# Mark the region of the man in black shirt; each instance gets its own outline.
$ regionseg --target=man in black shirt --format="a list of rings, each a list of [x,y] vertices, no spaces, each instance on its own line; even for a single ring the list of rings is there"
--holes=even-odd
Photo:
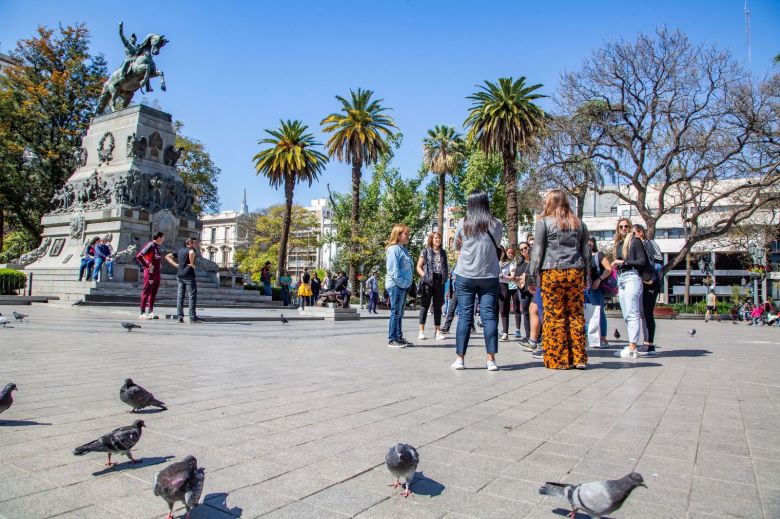
[[[183,311],[184,294],[186,289],[188,297],[189,323],[196,323],[202,321],[196,314],[197,290],[196,274],[195,269],[197,238],[191,238],[185,241],[185,247],[180,249],[175,253],[170,253],[166,256],[166,260],[172,265],[177,268],[177,315],[179,324],[184,322]]]

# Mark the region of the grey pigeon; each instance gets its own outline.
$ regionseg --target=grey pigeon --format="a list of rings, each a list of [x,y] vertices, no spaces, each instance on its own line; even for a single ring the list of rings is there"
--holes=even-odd
[[[619,329],[615,329],[614,336],[615,340],[619,340],[621,336],[621,335],[618,330]]]
[[[198,506],[203,489],[205,477],[205,469],[197,467],[197,459],[193,456],[189,455],[182,460],[171,464],[156,474],[154,478],[154,494],[163,498],[169,504],[169,513],[166,519],[173,519],[173,507],[178,500],[184,502],[187,513],[186,517],[189,518],[190,510]]]
[[[121,321],[121,326],[127,330],[129,332],[133,331],[131,330],[135,328],[136,328],[140,329],[141,327],[142,326],[129,322],[123,321],[122,323]]]
[[[396,477],[395,481],[391,486],[398,488],[400,485],[400,479],[402,476],[405,480],[405,490],[402,494],[405,498],[412,493],[410,489],[410,482],[414,479],[419,461],[419,455],[415,448],[407,444],[400,443],[389,449],[386,458],[386,463],[388,470]]]
[[[0,325],[2,325],[2,327],[6,327],[4,326],[10,322],[4,317],[3,317],[1,313],[0,312]]]
[[[282,314],[281,313],[280,317],[282,324],[289,324],[289,322],[287,318]]]
[[[696,330],[694,329],[692,329],[687,332],[690,337],[691,337],[695,336],[696,332]]]
[[[16,321],[21,321],[25,318],[29,317],[30,316],[26,314],[22,314],[15,311],[13,311],[12,314]]]
[[[638,486],[646,487],[641,474],[633,472],[617,480],[608,480],[571,485],[551,482],[546,482],[539,490],[540,494],[560,497],[567,500],[573,508],[570,517],[574,518],[578,510],[582,510],[592,518],[598,519],[619,509],[634,489]]]
[[[109,433],[104,435],[97,439],[74,449],[73,454],[79,456],[89,452],[106,452],[108,455],[108,461],[105,466],[110,467],[117,464],[111,462],[111,458],[112,454],[124,454],[129,458],[131,463],[140,463],[142,460],[137,460],[132,457],[131,450],[141,438],[142,428],[146,426],[143,420],[135,420],[132,425],[118,428]]]
[[[12,392],[18,389],[15,383],[8,383],[0,392],[0,414],[9,409],[13,402]]]
[[[163,410],[168,410],[164,403],[156,399],[152,393],[140,386],[135,384],[130,378],[126,378],[120,389],[120,399],[125,403],[133,408],[130,412],[136,412],[146,407],[153,406],[157,407]]]

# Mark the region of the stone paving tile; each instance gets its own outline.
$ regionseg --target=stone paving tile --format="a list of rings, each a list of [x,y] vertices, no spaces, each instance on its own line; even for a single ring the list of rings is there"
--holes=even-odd
[[[635,468],[643,474],[650,488],[638,490],[615,517],[780,517],[780,449],[776,439],[780,424],[780,399],[773,347],[760,329],[708,325],[695,340],[687,338],[685,322],[663,321],[658,326],[665,347],[658,359],[630,361],[613,359],[608,351],[594,352],[588,372],[551,372],[510,343],[499,354],[500,365],[519,368],[490,374],[481,369],[451,372],[452,344],[390,352],[384,344],[386,321],[343,323],[299,322],[284,331],[270,322],[243,326],[209,323],[196,330],[156,321],[129,337],[113,327],[126,310],[35,306],[36,322],[19,329],[3,330],[1,378],[14,380],[24,390],[3,419],[32,421],[42,425],[8,426],[0,420],[0,483],[1,517],[16,518],[23,509],[25,517],[163,517],[167,506],[150,492],[152,477],[167,463],[193,453],[207,470],[205,504],[192,514],[193,519],[268,516],[289,517],[554,517],[567,514],[563,504],[537,494],[543,480],[578,482],[618,477]],[[148,426],[134,453],[146,461],[131,468],[120,455],[119,469],[103,470],[105,455],[72,456],[72,448],[133,420],[116,396],[121,380],[130,375],[169,404],[170,411],[142,414]],[[402,499],[382,461],[389,447],[400,440],[417,446],[422,458],[411,497]],[[100,329],[106,341],[100,357],[93,355],[91,330]],[[482,359],[470,354],[467,365],[477,368]],[[344,370],[360,358],[360,370]],[[160,346],[171,342],[184,345],[175,349]],[[312,332],[324,338],[312,346]]]

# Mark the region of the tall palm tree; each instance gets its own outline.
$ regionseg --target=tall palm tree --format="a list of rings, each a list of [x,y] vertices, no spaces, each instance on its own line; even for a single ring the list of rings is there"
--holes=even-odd
[[[506,220],[509,245],[514,248],[517,243],[518,217],[517,196],[517,172],[516,161],[518,153],[527,149],[535,143],[544,126],[546,116],[543,110],[532,101],[546,96],[533,92],[543,86],[539,84],[526,86],[526,78],[522,76],[516,80],[509,78],[499,78],[498,84],[487,81],[482,85],[478,85],[479,90],[466,98],[473,102],[464,125],[468,130],[468,140],[476,143],[484,153],[499,153],[502,157],[507,198]]]
[[[381,156],[389,150],[386,140],[394,136],[393,128],[397,128],[392,118],[384,113],[387,109],[381,105],[382,99],[371,100],[374,91],[359,89],[355,91],[350,90],[350,100],[337,95],[336,98],[341,104],[341,111],[332,113],[323,119],[321,123],[325,132],[331,134],[327,142],[327,150],[329,155],[352,165],[351,249],[349,265],[349,280],[353,291],[356,284],[356,274],[355,255],[357,251],[357,238],[359,231],[360,188],[363,165],[375,164]]]
[[[258,141],[259,145],[270,145],[253,156],[257,174],[266,176],[271,186],[277,189],[284,184],[286,208],[284,219],[277,266],[277,280],[286,269],[287,245],[290,231],[294,189],[296,182],[307,181],[311,185],[328,161],[328,156],[313,148],[320,145],[311,134],[306,133],[308,127],[298,120],[292,121],[280,121],[281,127],[275,130],[266,129],[265,132],[270,136]]]
[[[444,216],[445,180],[447,173],[451,174],[465,159],[464,142],[460,134],[452,127],[444,125],[437,125],[432,130],[428,130],[428,136],[423,140],[424,166],[439,177],[438,224],[438,231],[443,234]]]

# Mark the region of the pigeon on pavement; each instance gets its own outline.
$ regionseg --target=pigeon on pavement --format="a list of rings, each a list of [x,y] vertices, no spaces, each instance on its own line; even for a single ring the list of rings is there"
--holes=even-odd
[[[1,313],[0,314],[0,324],[2,327],[6,327],[4,326],[10,322],[6,319],[8,318],[3,317]]]
[[[146,407],[153,406],[157,407],[163,410],[168,410],[164,403],[156,399],[153,394],[142,387],[136,384],[128,377],[120,389],[120,399],[125,403],[133,408],[130,412],[136,412]]]
[[[182,501],[186,508],[186,517],[189,518],[190,510],[198,506],[203,489],[205,477],[205,469],[197,467],[197,459],[193,456],[189,455],[182,460],[171,464],[159,472],[155,474],[153,490],[156,496],[160,496],[169,504],[169,513],[166,519],[173,519],[173,508],[177,501]]]
[[[18,389],[15,383],[8,383],[0,392],[0,414],[7,410],[12,405],[13,401],[12,392]]]
[[[127,330],[129,332],[130,332],[135,328],[141,328],[141,326],[130,322],[123,321],[122,323],[121,321],[121,326]]]
[[[691,337],[695,336],[696,332],[696,330],[694,329],[692,329],[687,332],[690,337]]]
[[[280,314],[280,317],[282,324],[289,324],[289,322],[287,318],[282,314]]]
[[[617,328],[616,330],[615,328],[614,337],[617,340],[619,340],[621,336]]]
[[[412,493],[410,489],[410,482],[414,479],[419,461],[419,455],[415,448],[407,444],[400,443],[389,449],[386,458],[386,464],[388,469],[395,478],[395,482],[391,486],[398,488],[401,484],[399,480],[402,476],[405,480],[405,491],[401,494],[406,498]]]
[[[570,485],[560,483],[548,482],[539,489],[540,494],[560,497],[568,501],[572,507],[571,518],[576,517],[577,510],[582,510],[592,518],[599,518],[618,510],[634,489],[638,486],[646,487],[642,477],[639,473],[633,472],[619,479]]]
[[[93,441],[76,448],[73,452],[75,455],[79,456],[89,452],[106,452],[108,456],[107,468],[117,464],[111,462],[111,458],[112,454],[124,454],[129,458],[131,463],[139,463],[142,461],[132,458],[131,450],[141,438],[142,428],[146,426],[143,420],[135,420],[132,425],[118,428],[108,433]]]
[[[16,321],[21,321],[25,318],[29,317],[30,316],[26,314],[22,314],[15,311],[13,311],[12,314]]]

